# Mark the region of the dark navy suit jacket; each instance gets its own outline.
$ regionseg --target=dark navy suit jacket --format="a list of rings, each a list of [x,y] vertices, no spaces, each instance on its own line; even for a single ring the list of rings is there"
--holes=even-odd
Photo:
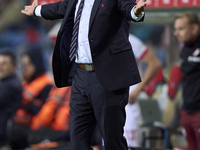
[[[99,80],[103,87],[110,91],[119,89],[124,88],[137,83],[141,81],[137,66],[133,52],[130,44],[128,40],[130,22],[134,21],[131,16],[131,10],[136,4],[134,0],[95,0],[92,10],[90,18],[89,27],[89,33],[88,37],[93,61],[95,72]],[[63,18],[63,21],[58,34],[53,56],[53,70],[55,82],[57,87],[61,87],[71,85],[73,77],[75,73],[78,65],[74,62],[70,62],[68,57],[69,53],[71,39],[72,35],[72,31],[74,22],[74,14],[77,0],[66,0],[59,2],[47,5],[43,5],[41,11],[42,17],[48,20],[60,19]],[[144,20],[142,18],[140,21]]]

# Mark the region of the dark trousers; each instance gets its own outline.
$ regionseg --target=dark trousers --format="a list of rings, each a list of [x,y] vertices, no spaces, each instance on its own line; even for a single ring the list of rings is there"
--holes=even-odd
[[[109,91],[102,87],[98,80],[96,76],[95,71],[88,71],[78,68],[75,76],[73,80],[72,88],[71,92],[70,111],[70,138],[71,150],[91,150],[91,142],[94,131],[96,124],[98,125],[100,131],[104,141],[105,150],[128,150],[127,144],[125,139],[123,135],[123,127],[125,123],[125,106],[128,102],[128,97],[129,87],[114,91]]]
[[[198,113],[188,114],[185,113],[181,114],[181,116],[180,125],[184,128],[186,132],[186,136],[188,144],[188,150],[200,150],[200,112],[196,112]]]

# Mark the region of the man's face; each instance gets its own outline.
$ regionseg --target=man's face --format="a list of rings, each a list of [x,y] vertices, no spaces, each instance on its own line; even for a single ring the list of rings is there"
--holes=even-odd
[[[24,55],[22,58],[22,62],[23,74],[24,79],[27,80],[31,79],[35,73],[36,70],[35,67],[31,61],[30,57],[28,55]]]
[[[13,66],[12,62],[10,57],[5,55],[0,55],[0,79],[4,78],[14,73],[15,71],[15,66]]]
[[[175,20],[174,26],[175,30],[174,34],[179,42],[182,43],[186,43],[191,41],[194,37],[193,26],[190,24],[189,23],[188,18],[184,17],[180,18],[179,18]]]

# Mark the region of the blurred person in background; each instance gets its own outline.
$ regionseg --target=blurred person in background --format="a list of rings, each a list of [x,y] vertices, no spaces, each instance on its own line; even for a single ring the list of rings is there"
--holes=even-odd
[[[38,143],[46,139],[50,141],[56,141],[58,142],[55,146],[55,142],[53,142],[53,146],[60,147],[59,142],[61,142],[62,142],[61,147],[63,144],[63,140],[67,148],[70,139],[69,134],[70,125],[69,108],[69,103],[71,91],[71,87],[58,88],[54,86],[53,86],[50,92],[46,101],[37,115],[34,116],[31,122],[30,129],[31,127],[31,131],[28,137],[28,144],[30,145]],[[52,146],[52,143],[48,143],[48,146],[46,142],[45,141],[45,146],[50,147]],[[37,148],[46,148],[42,146],[44,145],[38,145]],[[53,139],[57,139],[58,140],[53,140]],[[60,135],[62,135],[61,137],[60,139]]]
[[[126,113],[126,120],[124,128],[124,136],[126,137],[127,141],[129,147],[138,147],[139,145],[136,134],[136,132],[140,125],[142,121],[142,118],[139,106],[137,102],[137,99],[139,95],[144,88],[147,83],[151,80],[161,67],[161,63],[159,60],[145,44],[139,39],[135,36],[131,34],[129,36],[129,40],[133,48],[133,51],[137,61],[141,61],[145,63],[147,66],[147,68],[142,78],[142,82],[136,85],[131,86],[129,92],[129,102],[127,106],[125,107]]]
[[[45,69],[43,60],[43,56],[40,48],[30,48],[29,50],[22,54],[22,73],[24,80],[22,83],[23,91],[22,96],[22,100],[23,106],[19,109],[17,110],[13,120],[14,124],[12,128],[10,139],[11,145],[13,149],[21,149],[26,147],[27,145],[27,135],[28,135],[30,131],[30,127],[32,119],[40,110],[46,99],[52,87],[52,80],[50,76],[45,72]]]
[[[53,85],[44,104],[39,112],[32,119],[30,127],[32,131],[29,136],[29,144],[35,144],[41,142],[42,140],[49,139],[47,140],[56,139],[58,138],[57,142],[58,141],[69,141],[69,131],[70,125],[69,127],[70,120],[69,113],[70,107],[69,109],[69,104],[71,92],[71,86],[62,88],[57,88],[55,84],[53,84]],[[49,65],[52,73],[52,66],[51,68],[52,61],[52,57],[50,57],[49,61]],[[64,135],[64,138],[60,138],[60,135]],[[50,147],[49,146],[49,144],[47,145],[46,141],[44,145]],[[37,147],[43,146],[43,145],[39,145]],[[53,81],[53,76],[52,79]],[[58,146],[60,145],[55,145]]]
[[[182,77],[183,95],[183,107],[181,113],[181,117],[180,124],[182,127],[188,142],[188,149],[191,150],[199,150],[200,148],[200,112],[200,32],[199,19],[197,15],[197,14],[188,11],[177,15],[175,18],[174,25],[175,30],[174,34],[179,42],[183,45],[181,53],[181,61],[182,59],[181,66]]]
[[[9,133],[8,134],[9,126],[8,121],[11,120],[16,110],[21,106],[22,92],[21,84],[16,75],[15,72],[17,68],[16,57],[13,53],[8,51],[5,51],[0,53],[0,149],[7,141],[7,139],[6,139]]]
[[[69,103],[71,91],[71,87],[59,88],[53,86],[50,92],[49,93],[48,98],[47,98],[45,103],[42,107],[40,111],[34,116],[31,122],[31,126],[30,126],[33,131],[42,131],[42,129],[51,129],[55,131],[64,131],[69,130]]]

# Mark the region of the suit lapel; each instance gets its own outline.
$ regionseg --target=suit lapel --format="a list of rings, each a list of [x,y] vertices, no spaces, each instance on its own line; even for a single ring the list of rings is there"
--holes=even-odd
[[[71,13],[75,13],[75,8],[78,1],[79,0],[69,0],[69,2],[65,15],[64,19],[63,20],[65,21],[62,22],[61,29],[63,29],[66,23],[66,22],[69,17]],[[72,12],[73,10],[74,8],[74,12]]]
[[[95,0],[92,10],[90,18],[89,29],[91,28],[93,22],[99,7],[100,3],[102,0]]]
[[[79,0],[70,0],[69,3],[68,8],[66,12],[67,17],[71,12],[74,7],[75,10],[76,5],[78,1]]]

